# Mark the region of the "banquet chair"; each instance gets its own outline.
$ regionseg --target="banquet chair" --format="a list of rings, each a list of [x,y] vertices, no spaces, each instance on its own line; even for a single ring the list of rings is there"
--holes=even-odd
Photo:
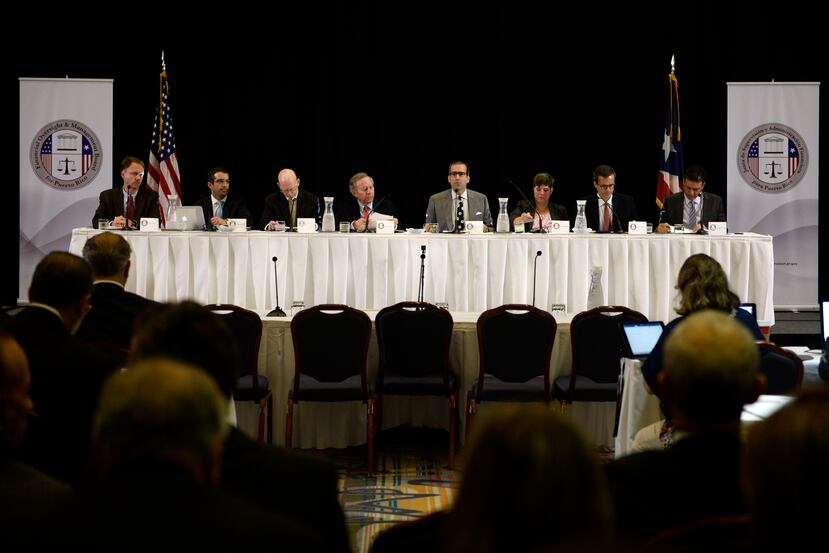
[[[375,317],[375,326],[378,340],[379,366],[375,395],[376,429],[382,433],[383,395],[442,396],[449,400],[449,428],[448,467],[454,466],[455,431],[458,414],[457,401],[457,380],[449,367],[449,348],[452,335],[453,319],[449,312],[429,303],[406,301],[382,309]]]
[[[466,413],[466,435],[469,436],[478,405],[484,401],[531,402],[536,401],[551,402],[551,392],[549,374],[551,357],[557,330],[557,323],[552,315],[533,306],[522,304],[507,304],[482,312],[478,319],[477,330],[479,353],[479,368],[478,377],[468,391]]]
[[[367,379],[367,357],[371,331],[371,319],[363,312],[345,305],[335,304],[321,304],[303,310],[292,318],[291,327],[295,359],[295,374],[289,390],[286,415],[285,446],[292,448],[293,405],[302,401],[321,402],[361,401],[366,405],[367,419],[367,451],[368,472],[370,476],[374,474],[374,402]]]
[[[796,395],[800,390],[804,376],[804,369],[803,362],[794,352],[780,347],[773,343],[765,341],[757,341],[760,359],[759,372],[766,376],[767,384],[764,393],[772,395]]]
[[[231,304],[212,304],[206,306],[206,309],[220,316],[229,327],[237,343],[241,359],[240,372],[233,395],[234,401],[257,403],[259,407],[258,426],[258,439],[261,443],[264,439],[265,421],[267,424],[267,443],[272,443],[272,423],[273,397],[267,377],[258,373],[258,360],[262,331],[262,321],[257,313]]]
[[[572,361],[570,374],[556,378],[554,385],[554,395],[565,411],[570,403],[579,401],[592,402],[616,402],[617,406],[614,425],[614,435],[618,426],[620,401],[622,390],[620,362],[623,349],[620,325],[624,323],[648,322],[647,317],[641,313],[622,306],[601,306],[577,314],[572,320],[570,326]]]

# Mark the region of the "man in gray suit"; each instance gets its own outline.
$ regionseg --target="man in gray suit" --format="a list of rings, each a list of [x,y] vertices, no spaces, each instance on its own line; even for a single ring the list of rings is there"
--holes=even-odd
[[[448,181],[452,189],[440,192],[431,196],[427,208],[424,228],[428,231],[431,223],[438,223],[438,231],[445,230],[459,232],[464,229],[464,223],[468,221],[483,221],[486,228],[492,225],[492,219],[487,197],[482,194],[466,188],[470,180],[468,163],[461,161],[453,161],[449,167]]]
[[[705,170],[700,166],[693,166],[685,170],[683,191],[672,195],[665,199],[660,215],[656,232],[661,233],[670,232],[673,225],[681,224],[695,232],[699,231],[711,221],[726,221],[726,217],[721,196],[709,193],[702,194],[706,178]]]

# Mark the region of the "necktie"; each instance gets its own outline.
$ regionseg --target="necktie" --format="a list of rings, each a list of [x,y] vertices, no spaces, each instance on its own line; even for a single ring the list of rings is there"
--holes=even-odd
[[[130,193],[128,196],[125,216],[128,221],[128,227],[135,219],[135,205],[133,197]]]
[[[688,221],[686,227],[689,229],[693,229],[697,223],[696,205],[693,201],[689,203],[688,217]]]
[[[216,203],[215,216],[221,218],[223,217],[223,201],[217,201]]]
[[[606,232],[611,232],[611,214],[609,204],[605,201],[604,206],[603,221],[602,230]]]
[[[362,217],[367,220],[368,220],[369,216],[370,216],[370,212],[368,204],[367,203],[364,207]]]
[[[456,232],[462,232],[465,227],[464,221],[463,200],[462,196],[458,196],[457,212],[456,217],[456,226],[455,228]]]
[[[292,198],[287,202],[289,203],[290,219],[291,219],[290,224],[291,227],[296,227],[296,208],[295,204],[296,198]]]

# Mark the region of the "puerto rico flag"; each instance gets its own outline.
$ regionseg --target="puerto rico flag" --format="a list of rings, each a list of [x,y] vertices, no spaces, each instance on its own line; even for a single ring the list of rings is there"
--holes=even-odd
[[[656,194],[656,203],[660,210],[666,197],[681,190],[683,182],[684,169],[681,143],[679,102],[678,93],[678,82],[673,70],[669,75],[669,87],[670,91],[669,110],[667,121],[665,126]]]

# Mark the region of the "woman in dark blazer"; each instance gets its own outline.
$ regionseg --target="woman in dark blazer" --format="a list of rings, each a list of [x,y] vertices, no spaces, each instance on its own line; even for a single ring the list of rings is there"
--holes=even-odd
[[[525,232],[541,231],[546,230],[553,220],[568,220],[567,209],[563,206],[550,202],[554,180],[549,173],[538,173],[533,180],[533,201],[521,200],[510,214],[510,220],[513,228],[519,225],[524,225]]]

